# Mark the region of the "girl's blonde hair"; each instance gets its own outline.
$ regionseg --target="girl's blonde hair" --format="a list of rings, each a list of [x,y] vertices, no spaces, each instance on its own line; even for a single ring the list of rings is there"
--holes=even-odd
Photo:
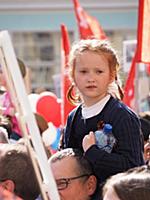
[[[81,40],[73,44],[69,57],[69,60],[70,76],[72,80],[72,84],[68,91],[68,92],[67,96],[69,101],[73,104],[79,103],[81,100],[80,96],[74,92],[73,93],[74,85],[74,74],[76,62],[76,58],[85,51],[91,51],[101,55],[102,54],[107,58],[109,65],[109,67],[112,77],[115,77],[115,79],[108,89],[108,92],[112,94],[114,96],[119,99],[123,99],[123,91],[118,81],[119,61],[116,52],[111,46],[109,42],[105,40],[92,39],[89,39],[85,40]]]

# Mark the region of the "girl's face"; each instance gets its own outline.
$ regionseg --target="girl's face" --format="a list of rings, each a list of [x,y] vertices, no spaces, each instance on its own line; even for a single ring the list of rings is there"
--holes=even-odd
[[[76,86],[81,94],[85,105],[90,106],[96,103],[100,100],[107,95],[108,85],[113,81],[112,79],[107,58],[103,55],[98,55],[100,54],[90,51],[86,51],[77,57],[74,72],[74,79]]]

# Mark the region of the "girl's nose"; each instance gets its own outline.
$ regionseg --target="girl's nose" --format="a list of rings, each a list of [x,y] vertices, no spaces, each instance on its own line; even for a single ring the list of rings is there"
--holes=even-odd
[[[93,74],[89,74],[88,81],[89,82],[95,82],[95,79]]]
[[[94,83],[96,81],[93,79],[88,79],[89,84],[90,83]]]

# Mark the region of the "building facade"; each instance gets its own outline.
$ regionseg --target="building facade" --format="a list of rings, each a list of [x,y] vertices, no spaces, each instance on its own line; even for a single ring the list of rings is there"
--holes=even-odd
[[[53,91],[58,89],[55,84],[57,75],[61,70],[61,53],[60,42],[61,38],[60,31],[60,26],[63,22],[67,26],[69,33],[71,43],[78,38],[78,28],[76,22],[75,14],[73,8],[73,4],[72,0],[4,0],[0,0],[0,30],[8,30],[10,33],[17,57],[23,60],[27,66],[31,69],[31,77],[32,89],[35,90],[36,88],[43,87]],[[112,44],[117,50],[119,54],[122,63],[123,47],[123,41],[125,40],[136,39],[138,12],[138,0],[126,0],[122,1],[118,0],[109,0],[105,1],[101,0],[79,0],[79,2],[83,8],[90,15],[97,18]],[[59,92],[55,93],[59,96]]]

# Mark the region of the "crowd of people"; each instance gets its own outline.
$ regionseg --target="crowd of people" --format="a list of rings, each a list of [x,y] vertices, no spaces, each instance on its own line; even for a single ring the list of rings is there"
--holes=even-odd
[[[62,138],[60,142],[60,147],[57,152],[51,152],[50,149],[44,146],[46,153],[49,166],[52,171],[61,200],[103,200],[128,200],[132,199],[143,200],[148,199],[150,195],[150,166],[149,162],[150,158],[150,113],[146,112],[137,114],[131,109],[123,103],[123,90],[120,85],[119,72],[120,67],[118,57],[115,51],[108,42],[95,39],[89,39],[85,40],[81,40],[73,44],[71,50],[69,59],[70,75],[72,84],[68,92],[68,100],[77,107],[69,113],[67,122],[62,133]],[[8,89],[2,69],[0,67],[0,82],[5,89],[3,93],[0,97],[0,199],[18,199],[31,200],[42,199],[41,195],[41,190],[25,140],[15,114],[16,114],[15,108]],[[95,133],[99,128],[100,123],[102,128],[106,124],[110,124],[112,128],[112,133],[116,142],[110,153],[98,147],[95,138]],[[37,113],[34,113],[37,124],[41,134],[48,129],[48,125],[44,118]],[[23,79],[25,76],[26,68],[23,62],[18,59],[18,63]],[[29,139],[32,147],[34,159],[37,160],[29,133]]]

